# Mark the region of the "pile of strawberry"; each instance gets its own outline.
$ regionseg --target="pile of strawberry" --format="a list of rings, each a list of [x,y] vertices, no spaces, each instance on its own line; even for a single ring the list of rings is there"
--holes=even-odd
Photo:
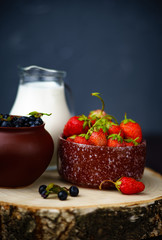
[[[107,114],[104,110],[104,102],[99,93],[93,93],[90,95],[98,97],[102,103],[102,109],[98,109],[90,112],[88,116],[82,115],[78,116],[74,116],[70,118],[64,127],[63,133],[63,137],[68,141],[83,144],[99,146],[119,147],[132,146],[136,146],[142,142],[142,131],[140,125],[136,122],[131,119],[127,119],[127,115],[125,113],[125,118],[121,121],[120,125],[117,121],[112,115]]]

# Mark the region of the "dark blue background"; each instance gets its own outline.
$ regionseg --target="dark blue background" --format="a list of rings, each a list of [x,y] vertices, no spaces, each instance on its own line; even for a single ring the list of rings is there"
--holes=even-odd
[[[67,71],[67,76],[66,81],[70,86],[72,90],[75,103],[75,114],[88,114],[89,111],[101,107],[99,100],[91,96],[91,92],[96,91],[102,93],[105,103],[107,112],[116,116],[119,121],[123,119],[125,111],[129,115],[127,116],[139,122],[143,130],[144,135],[151,136],[154,142],[157,155],[157,148],[156,140],[161,141],[162,131],[162,126],[161,122],[162,116],[162,56],[162,1],[153,0],[142,0],[128,1],[124,0],[120,1],[114,0],[50,0],[31,1],[16,0],[12,1],[4,0],[0,0],[0,75],[0,112],[4,113],[9,112],[15,98],[19,81],[18,71],[17,67],[21,66],[38,65],[44,67]],[[161,165],[162,156],[158,152],[159,165]]]

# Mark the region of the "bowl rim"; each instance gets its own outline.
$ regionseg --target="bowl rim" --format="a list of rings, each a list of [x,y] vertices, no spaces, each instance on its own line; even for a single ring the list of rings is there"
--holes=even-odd
[[[116,147],[104,146],[98,146],[85,144],[77,143],[69,141],[66,141],[68,140],[64,138],[63,135],[60,135],[59,138],[59,140],[66,142],[73,145],[84,146],[84,147],[87,146],[90,148],[90,147],[92,148],[96,148],[100,149],[103,148],[108,149],[112,149],[116,148],[118,149],[122,149],[127,148],[125,149],[137,148],[141,146],[146,146],[146,139],[143,139],[141,143],[136,146],[123,146],[125,147],[121,146]]]

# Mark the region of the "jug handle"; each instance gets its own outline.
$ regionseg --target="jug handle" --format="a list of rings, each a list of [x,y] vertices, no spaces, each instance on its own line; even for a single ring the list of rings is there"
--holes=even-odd
[[[74,101],[72,91],[70,87],[67,83],[64,83],[65,89],[65,95],[67,102],[68,108],[69,106],[70,113],[73,117],[75,114],[75,110],[73,109],[75,109],[74,105]],[[68,96],[66,94],[66,89],[68,94],[69,94],[69,99]]]

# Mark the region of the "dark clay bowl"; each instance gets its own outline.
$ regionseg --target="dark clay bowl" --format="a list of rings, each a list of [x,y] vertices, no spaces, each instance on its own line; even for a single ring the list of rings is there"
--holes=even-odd
[[[49,133],[45,129],[44,124],[34,127],[18,127],[20,128],[13,127],[0,127],[0,187],[23,187],[32,184],[36,179],[40,177],[42,173],[46,170],[51,160],[54,149],[54,144],[52,139]]]
[[[146,143],[144,140],[139,146],[117,147],[104,147],[97,146],[87,145],[70,142],[60,137],[60,140],[58,152],[58,171],[61,177],[69,182],[80,186],[92,188],[98,188],[100,184],[103,180],[107,179],[115,181],[124,176],[132,177],[136,179],[136,180],[140,180],[143,174],[145,165],[146,153]],[[107,183],[104,188],[110,188],[113,186],[111,183]]]

